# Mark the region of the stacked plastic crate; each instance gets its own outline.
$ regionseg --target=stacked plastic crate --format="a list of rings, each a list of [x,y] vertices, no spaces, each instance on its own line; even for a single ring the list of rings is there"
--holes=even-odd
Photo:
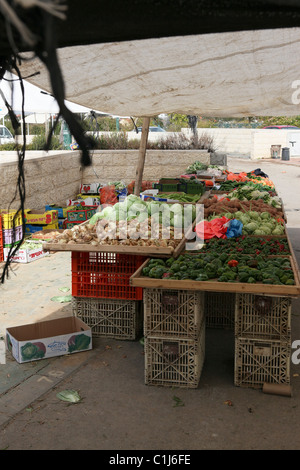
[[[143,256],[106,252],[72,252],[72,298],[73,314],[82,320],[91,327],[93,336],[125,340],[135,340],[142,334],[143,318],[142,300],[143,296],[143,289],[130,286],[130,277],[141,265],[145,260]]]
[[[287,297],[273,297],[248,294],[237,294],[236,299],[235,322],[235,385],[241,387],[262,388],[264,383],[279,384],[290,384],[291,333],[291,298]]]
[[[199,291],[176,290],[152,289],[144,288],[144,335],[145,357],[145,384],[149,385],[182,387],[189,388],[196,388],[199,383],[205,356],[205,330],[204,293]]]
[[[3,246],[2,252],[2,260],[6,258],[7,254],[12,246],[22,239],[23,233],[22,215],[18,214],[14,211],[9,211],[1,210],[1,216],[2,224],[0,224],[2,227],[2,231],[0,239],[0,244]],[[1,259],[1,251],[0,253],[0,261]],[[1,242],[2,238],[2,244]]]

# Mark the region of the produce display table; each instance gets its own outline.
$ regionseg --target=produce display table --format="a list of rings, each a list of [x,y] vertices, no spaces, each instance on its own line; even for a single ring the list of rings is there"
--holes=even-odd
[[[228,205],[229,190],[222,190],[222,182],[219,190],[206,191],[198,202],[205,205],[209,198],[224,197],[224,209],[229,218],[240,219],[247,230],[243,237],[245,243],[262,238],[266,244],[281,240],[285,249],[273,254],[271,249],[247,253],[248,266],[253,268],[257,276],[246,282],[242,272],[243,260],[240,247],[235,246],[237,255],[226,258],[226,240],[215,258],[222,273],[221,260],[237,270],[240,261],[240,274],[225,280],[219,272],[216,276],[189,278],[188,272],[182,280],[163,270],[164,276],[149,276],[150,268],[160,261],[165,268],[168,263],[179,262],[187,255],[195,259],[205,257],[205,247],[187,251],[187,241],[192,242],[197,224],[195,220],[187,233],[177,244],[144,246],[136,242],[131,245],[119,243],[75,242],[67,243],[63,240],[44,240],[43,249],[51,251],[70,251],[72,255],[72,281],[74,314],[93,326],[95,335],[115,337],[121,339],[136,339],[142,322],[145,352],[145,384],[152,385],[197,388],[205,359],[205,330],[210,309],[215,310],[211,317],[220,328],[222,313],[226,313],[226,324],[233,328],[235,338],[234,385],[242,387],[262,388],[266,383],[285,385],[290,383],[291,321],[291,299],[300,296],[300,277],[298,264],[285,226],[286,216],[283,205],[274,188],[267,186],[263,201],[251,202],[251,194],[246,202],[240,201]],[[263,265],[258,263],[265,263],[266,270],[277,272],[277,281],[263,277],[263,273],[257,275]],[[257,223],[245,219],[245,211],[258,212]],[[259,225],[263,221],[265,231],[270,230],[269,235],[262,235]],[[239,195],[243,193],[242,184],[238,183]],[[214,213],[210,212],[211,218],[223,216]],[[233,259],[238,265],[229,264]],[[139,257],[139,263],[132,262]],[[234,185],[231,181],[230,192]],[[260,200],[257,191],[255,197]],[[89,221],[79,225],[85,226]]]

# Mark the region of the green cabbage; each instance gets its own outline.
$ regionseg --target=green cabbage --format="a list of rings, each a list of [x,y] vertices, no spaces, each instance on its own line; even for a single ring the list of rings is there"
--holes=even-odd
[[[244,226],[245,231],[251,233],[255,231],[255,230],[259,228],[257,224],[258,223],[252,222],[248,223],[248,224]]]

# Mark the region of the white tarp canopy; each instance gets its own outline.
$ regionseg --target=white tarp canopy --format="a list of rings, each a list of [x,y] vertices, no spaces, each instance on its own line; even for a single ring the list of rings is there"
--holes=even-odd
[[[228,117],[261,116],[286,116],[299,115],[300,87],[300,28],[284,28],[278,29],[217,33],[159,38],[68,47],[58,50],[59,61],[65,83],[66,99],[72,102],[92,109],[97,108],[106,113],[127,116],[153,116],[163,113],[178,113],[205,116]],[[35,72],[41,73],[27,80],[52,93],[47,70],[38,59],[31,61],[24,61],[20,68],[22,75],[27,76]]]
[[[24,88],[24,109],[25,113],[35,113],[35,115],[41,114],[43,120],[45,118],[45,114],[52,115],[58,114],[59,110],[59,107],[57,102],[53,96],[51,96],[51,90],[42,89],[34,84],[30,83],[26,80],[23,80]],[[17,76],[13,74],[6,73],[3,80],[1,81],[0,88],[4,95],[8,104],[12,107],[15,112],[20,113],[22,109],[22,91],[20,83]],[[91,109],[88,107],[66,101],[68,108],[75,113],[88,113]],[[0,109],[4,109],[3,114],[7,114],[5,103],[1,95],[0,96]]]
[[[34,114],[30,114],[25,117],[24,122],[27,124],[43,124],[51,118],[51,115],[42,113],[32,113]],[[22,120],[21,121],[22,123]]]

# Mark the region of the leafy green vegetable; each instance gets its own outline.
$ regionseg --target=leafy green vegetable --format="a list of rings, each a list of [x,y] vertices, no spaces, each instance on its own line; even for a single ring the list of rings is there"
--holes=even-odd
[[[56,395],[60,400],[65,401],[71,403],[77,403],[81,401],[82,399],[78,392],[74,390],[67,389],[57,393]]]

